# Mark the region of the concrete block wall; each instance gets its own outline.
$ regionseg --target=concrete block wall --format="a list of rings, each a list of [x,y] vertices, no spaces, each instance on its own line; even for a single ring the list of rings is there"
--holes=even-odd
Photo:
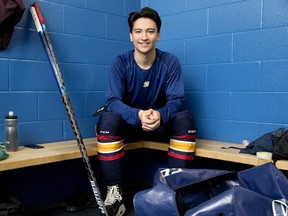
[[[112,60],[116,55],[132,47],[129,41],[127,18],[129,12],[148,6],[154,8],[160,13],[163,23],[161,38],[157,46],[161,49],[175,53],[180,59],[184,76],[188,108],[194,113],[197,122],[199,138],[236,142],[240,142],[244,139],[252,140],[267,132],[282,127],[287,127],[288,119],[287,107],[288,103],[288,69],[288,26],[288,4],[286,0],[219,0],[215,1],[197,0],[159,0],[155,1],[149,0],[133,1],[122,0],[37,0],[43,13],[55,52],[83,138],[95,137],[94,128],[98,117],[92,117],[95,110],[104,104],[104,94],[106,87],[106,75]],[[0,141],[4,139],[4,116],[12,109],[19,117],[19,145],[67,140],[74,138],[53,73],[29,12],[30,5],[35,2],[31,0],[23,0],[27,9],[21,21],[16,27],[8,49],[0,52]]]
[[[127,22],[127,14],[140,8],[142,3],[138,1],[114,0],[105,1],[99,0],[38,0],[39,5],[42,12],[63,77],[81,133],[84,138],[95,137],[94,128],[98,118],[92,116],[97,109],[104,105],[104,94],[106,87],[106,74],[112,60],[116,55],[131,47]],[[29,0],[22,0],[26,7],[25,14],[15,28],[12,39],[7,50],[0,51],[0,141],[4,140],[4,118],[10,110],[14,111],[18,117],[18,121],[19,145],[69,140],[75,139],[64,108],[58,86],[39,36],[36,31],[29,9],[35,1]]]
[[[184,75],[188,108],[193,112],[197,120],[198,132],[198,137],[208,139],[241,143],[245,139],[253,140],[264,134],[280,127],[287,128],[288,118],[287,108],[288,104],[288,51],[288,2],[284,0],[219,0],[215,1],[197,0],[169,1],[161,0],[157,1],[147,0],[142,0],[142,6],[148,6],[157,10],[161,15],[163,22],[163,28],[161,34],[161,39],[157,46],[161,49],[173,52],[179,57]]]

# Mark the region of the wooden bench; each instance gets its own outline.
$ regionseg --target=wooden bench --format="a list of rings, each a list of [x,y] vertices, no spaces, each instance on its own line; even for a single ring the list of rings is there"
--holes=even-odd
[[[68,160],[82,157],[76,141],[72,140],[73,141],[56,142],[52,143],[40,144],[45,148],[37,149],[32,149],[20,146],[17,152],[8,152],[10,158],[0,161],[0,171],[10,170],[20,168]],[[240,148],[244,148],[244,145],[240,144],[231,143],[208,140],[201,139],[197,139],[196,146],[196,150],[195,154],[197,157],[201,157],[219,160],[251,165],[255,166],[270,162],[270,160],[260,159],[253,155],[247,154],[239,153],[239,149],[227,148],[232,146]],[[146,148],[167,151],[168,149],[168,145],[164,143],[145,141],[141,141],[139,142],[125,144],[125,150],[128,150],[140,148]],[[93,156],[97,155],[97,149],[96,138],[89,138],[84,140],[88,156]],[[276,165],[279,169],[288,170],[288,161],[286,160],[276,161]]]

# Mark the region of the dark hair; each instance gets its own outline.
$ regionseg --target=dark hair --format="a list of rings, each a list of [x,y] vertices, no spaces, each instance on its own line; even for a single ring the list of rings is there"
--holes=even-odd
[[[161,24],[161,19],[158,13],[154,10],[148,7],[144,7],[138,12],[131,12],[129,15],[128,19],[128,23],[130,30],[130,34],[132,31],[134,22],[138,19],[141,18],[149,18],[153,20],[156,24],[158,32],[160,32]]]

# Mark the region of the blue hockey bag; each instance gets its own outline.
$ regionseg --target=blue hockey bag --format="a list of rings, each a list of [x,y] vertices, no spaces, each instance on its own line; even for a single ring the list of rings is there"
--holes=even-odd
[[[133,202],[136,216],[148,216],[152,215],[167,216],[178,216],[183,215],[188,216],[201,215],[205,215],[209,216],[214,215],[265,215],[276,215],[277,209],[281,211],[277,216],[288,215],[287,201],[288,185],[288,181],[281,171],[276,168],[271,162],[263,165],[251,168],[237,173],[232,171],[199,169],[160,169],[154,176],[153,187],[135,194]]]
[[[188,210],[235,186],[239,184],[236,172],[221,170],[197,169],[159,169],[154,176],[153,184],[153,188],[136,193],[133,200],[135,212],[135,215],[140,216],[148,216],[155,215],[164,216],[176,216],[183,215]]]
[[[284,199],[288,204],[288,180],[284,174],[272,163],[267,163],[260,166],[255,167],[242,171],[238,172],[238,176],[243,186],[244,187],[250,190],[258,193],[262,195],[270,198],[274,200]]]
[[[242,187],[236,186],[224,192],[219,195],[196,207],[189,210],[185,213],[185,216],[216,216],[220,215],[231,216],[259,216],[257,215],[266,216],[273,216],[272,202],[273,200],[267,197],[261,195],[252,191],[246,189]]]

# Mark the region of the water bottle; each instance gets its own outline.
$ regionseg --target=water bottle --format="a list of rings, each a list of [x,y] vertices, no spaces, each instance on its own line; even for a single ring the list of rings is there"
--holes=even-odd
[[[17,122],[17,116],[13,114],[15,113],[13,111],[9,111],[9,113],[6,117],[5,115],[5,144],[4,142],[6,151],[17,151],[18,147],[18,139]]]

